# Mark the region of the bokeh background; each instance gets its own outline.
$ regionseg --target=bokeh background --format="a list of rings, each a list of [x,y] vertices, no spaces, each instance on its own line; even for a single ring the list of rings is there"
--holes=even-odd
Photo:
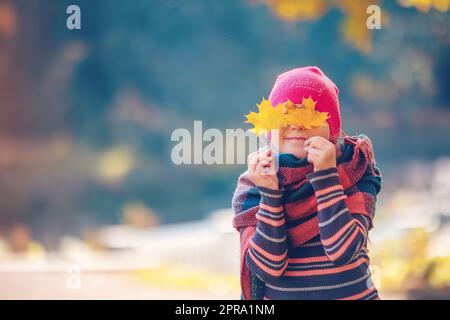
[[[450,298],[450,0],[351,1],[347,0],[173,0],[161,1],[139,0],[0,0],[0,298],[222,298],[239,299],[238,234],[231,226],[231,198],[238,175],[246,168],[242,165],[174,165],[170,159],[172,131],[177,128],[193,129],[194,120],[203,120],[203,128],[245,128],[243,116],[268,94],[277,74],[297,66],[316,65],[322,68],[339,86],[344,130],[349,134],[366,133],[373,141],[377,163],[383,174],[384,184],[378,200],[375,226],[371,234],[371,254],[382,298]],[[66,29],[66,8],[71,4],[80,5],[82,30]],[[367,30],[367,8],[371,3],[382,7],[382,29]]]

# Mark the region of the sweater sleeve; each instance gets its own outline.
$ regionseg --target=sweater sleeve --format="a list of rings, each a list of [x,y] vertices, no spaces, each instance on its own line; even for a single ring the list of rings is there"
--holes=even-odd
[[[282,200],[283,190],[274,190],[258,187],[261,197],[259,209],[256,215],[257,222],[256,231],[250,241],[249,248],[245,257],[248,268],[262,280],[267,281],[282,276],[287,266],[288,256],[288,248],[284,213],[283,212]]]
[[[376,196],[379,190],[378,186],[365,179],[369,175],[364,175],[360,182],[359,186],[364,187],[365,199],[370,199],[369,210],[368,214],[362,214],[362,212],[350,212],[345,200],[347,197],[340,182],[337,167],[330,168],[310,173],[307,176],[314,190],[316,196],[318,209],[318,217],[321,241],[325,251],[330,260],[336,265],[343,265],[348,263],[354,259],[366,246],[368,232],[372,225],[372,218],[374,213]]]

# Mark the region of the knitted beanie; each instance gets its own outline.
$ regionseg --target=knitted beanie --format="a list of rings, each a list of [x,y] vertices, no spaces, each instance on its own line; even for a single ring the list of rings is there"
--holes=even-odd
[[[336,144],[341,128],[341,121],[338,96],[339,91],[336,85],[317,67],[313,66],[297,68],[283,73],[278,76],[270,94],[268,99],[274,107],[280,103],[285,103],[288,99],[295,104],[301,104],[303,98],[307,99],[311,96],[313,100],[317,102],[316,109],[321,112],[329,112],[330,117],[327,121],[330,128],[330,141]]]

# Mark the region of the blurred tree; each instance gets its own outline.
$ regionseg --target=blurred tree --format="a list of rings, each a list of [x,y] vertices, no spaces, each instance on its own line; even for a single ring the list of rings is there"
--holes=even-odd
[[[333,8],[337,8],[345,15],[341,24],[340,29],[344,40],[359,50],[364,53],[370,53],[372,50],[372,32],[366,26],[368,16],[367,9],[370,5],[377,5],[381,6],[382,1],[378,0],[360,0],[356,1],[350,0],[255,0],[266,4],[271,8],[280,19],[293,22],[302,21],[315,20],[320,18]],[[449,10],[450,0],[399,0],[398,2],[403,6],[408,7],[412,6],[417,8],[420,12],[428,12],[430,8],[434,8],[442,12],[446,12]],[[388,12],[382,12],[382,23],[385,27],[389,20]]]

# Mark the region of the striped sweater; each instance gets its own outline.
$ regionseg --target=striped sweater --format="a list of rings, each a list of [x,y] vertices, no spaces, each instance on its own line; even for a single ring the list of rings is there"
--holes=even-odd
[[[250,247],[245,257],[247,265],[252,272],[265,282],[265,292],[264,299],[378,299],[377,289],[372,284],[369,268],[369,259],[366,246],[368,230],[371,223],[365,215],[350,213],[344,200],[346,197],[339,179],[336,167],[328,169],[309,173],[307,177],[312,185],[317,201],[317,212],[319,224],[320,234],[300,246],[288,250],[288,241],[286,233],[286,221],[284,216],[282,203],[283,195],[283,190],[274,190],[258,187],[261,196],[260,209],[256,215],[257,221],[256,231],[250,242]],[[367,185],[366,190],[376,196],[376,190]]]

